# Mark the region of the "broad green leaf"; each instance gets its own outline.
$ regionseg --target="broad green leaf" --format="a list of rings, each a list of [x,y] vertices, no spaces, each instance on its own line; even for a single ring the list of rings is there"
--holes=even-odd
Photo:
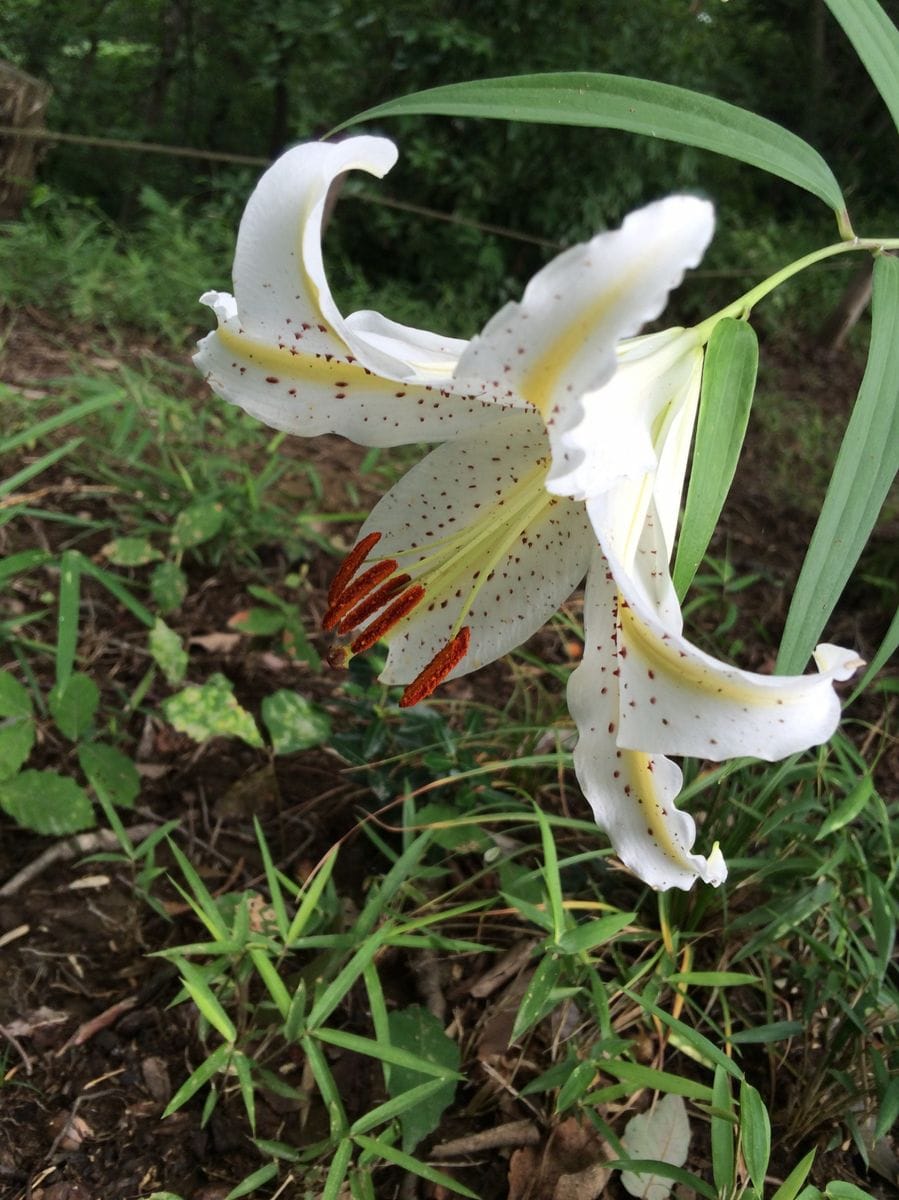
[[[229,627],[250,636],[270,636],[284,628],[286,619],[285,614],[277,609],[254,606],[231,617],[228,622]]]
[[[76,653],[79,621],[81,554],[77,551],[65,551],[61,557],[58,608],[58,621],[56,659],[56,689],[65,689],[71,675]]]
[[[206,502],[193,505],[179,513],[173,526],[170,539],[172,549],[177,553],[204,543],[216,535],[221,528],[224,518],[224,510],[221,503]]]
[[[212,1027],[216,1029],[226,1043],[234,1043],[237,1039],[237,1031],[230,1017],[225,1011],[217,997],[210,987],[201,969],[180,956],[173,955],[172,960],[178,967],[184,987],[197,1007]]]
[[[690,1138],[690,1127],[683,1099],[677,1095],[667,1094],[645,1112],[635,1116],[628,1121],[621,1138],[622,1148],[630,1159],[655,1159],[677,1167],[682,1167],[686,1161]],[[671,1181],[652,1173],[622,1171],[621,1184],[630,1195],[645,1200],[666,1200],[671,1192]]]
[[[459,1045],[444,1033],[442,1023],[427,1010],[416,1005],[402,1010],[396,1010],[387,1015],[390,1041],[394,1047],[400,1048],[436,1066],[441,1066],[452,1072],[458,1072],[460,1061]],[[443,1112],[454,1100],[456,1083],[450,1080],[413,1107],[405,1109],[399,1117],[402,1134],[402,1147],[405,1152],[412,1152],[421,1141],[438,1127]],[[389,1095],[396,1100],[427,1081],[431,1077],[417,1070],[397,1065],[390,1065],[387,1086]]]
[[[119,808],[131,808],[140,792],[140,777],[133,761],[117,748],[100,743],[89,743],[79,747],[78,752],[79,763],[89,781],[102,789],[113,803]]]
[[[348,1138],[339,1142],[332,1158],[322,1194],[321,1200],[338,1200],[342,1192],[342,1188],[353,1151],[353,1144]]]
[[[689,971],[679,972],[666,976],[666,983],[675,983],[684,982],[693,986],[720,987],[760,984],[759,976],[742,972],[718,971]]]
[[[759,1092],[751,1085],[743,1080],[740,1092],[740,1124],[741,1146],[748,1173],[753,1184],[761,1196],[764,1194],[764,1182],[770,1157],[771,1143],[771,1131],[769,1114]]]
[[[720,1066],[716,1066],[713,1084],[713,1111],[711,1117],[711,1142],[713,1177],[716,1188],[721,1196],[729,1194],[734,1182],[734,1168],[735,1164],[734,1143],[735,1120],[733,1118],[733,1105],[730,1078],[726,1071]]]
[[[605,1164],[609,1168],[636,1173],[655,1175],[659,1180],[666,1179],[680,1183],[689,1190],[691,1189],[706,1200],[718,1200],[716,1193],[712,1187],[690,1172],[681,1167],[656,1159],[625,1159],[611,1161]],[[744,1200],[752,1200],[748,1193]]]
[[[227,1193],[223,1200],[239,1200],[243,1197],[255,1194],[262,1185],[269,1182],[278,1175],[278,1167],[276,1163],[270,1161],[247,1176],[243,1180]]]
[[[96,824],[92,805],[86,793],[71,779],[49,770],[28,770],[0,784],[0,807],[21,826],[41,834],[59,836],[75,833],[92,827]]]
[[[478,1200],[478,1196],[461,1183],[442,1172],[397,1149],[386,1142],[357,1133],[353,1139],[361,1147],[380,1158],[396,1165],[444,1188],[453,1193],[466,1197],[470,1200]]]
[[[777,663],[778,672],[788,674],[802,671],[866,543],[899,466],[899,259],[881,254],[874,266],[871,343],[865,373],[841,446],[820,515],[803,564],[787,618]]]
[[[872,1194],[849,1182],[833,1181],[826,1185],[825,1196],[830,1200],[874,1200]]]
[[[87,558],[83,558],[81,564],[82,573],[90,575],[94,578],[147,628],[153,628],[154,618],[146,607],[137,600],[117,575],[98,566]]]
[[[771,1198],[771,1200],[794,1200],[805,1182],[813,1164],[816,1153],[814,1149],[809,1151],[790,1173]]]
[[[668,1094],[682,1096],[709,1104],[714,1100],[711,1088],[691,1079],[624,1060],[607,1060],[600,1064],[602,1071],[636,1088],[646,1087]]]
[[[286,755],[320,745],[329,739],[331,732],[330,720],[324,712],[304,697],[290,690],[282,689],[263,699],[261,707],[262,719],[271,736],[273,748],[276,754]]]
[[[715,326],[705,354],[695,444],[682,525],[678,541],[673,578],[679,599],[683,599],[705,554],[731,485],[744,441],[755,388],[758,363],[758,343],[753,329],[747,322],[727,318]]]
[[[802,1022],[785,1020],[766,1024],[758,1024],[730,1035],[730,1041],[735,1045],[748,1044],[766,1044],[786,1040],[792,1037],[796,1037],[804,1032],[805,1026]]]
[[[560,976],[562,963],[558,954],[546,952],[535,970],[522,998],[512,1031],[511,1040],[516,1040],[544,1015],[546,1003]]]
[[[148,644],[150,653],[170,685],[177,685],[183,681],[187,668],[189,657],[182,644],[181,637],[161,619],[157,618],[153,628],[150,632]]]
[[[92,726],[100,698],[99,689],[92,679],[81,672],[70,674],[65,685],[54,687],[48,698],[48,707],[57,726],[66,737],[73,741],[83,736]]]
[[[878,674],[884,665],[888,662],[899,647],[899,608],[898,606],[887,631],[879,648],[868,664],[867,668],[846,703],[851,704],[865,689],[870,681]]]
[[[435,1094],[445,1092],[449,1085],[441,1079],[430,1078],[411,1089],[400,1092],[396,1097],[378,1105],[361,1116],[351,1125],[350,1134],[365,1133],[378,1126],[394,1119],[422,1104],[427,1104]]]
[[[829,9],[841,26],[861,59],[893,117],[894,122],[899,130],[899,32],[877,0],[824,0]]]
[[[870,775],[865,775],[831,813],[825,818],[814,841],[819,841],[842,828],[856,818],[865,807],[874,794],[874,786]]]
[[[204,685],[192,685],[162,703],[167,720],[177,729],[200,743],[216,736],[238,737],[252,746],[261,748],[263,743],[253,717],[240,706],[233,694],[232,684],[222,674],[214,674]]]
[[[179,608],[187,594],[188,584],[185,574],[174,562],[166,561],[156,567],[150,577],[150,593],[163,614],[169,613]]]
[[[198,1090],[217,1073],[225,1068],[232,1052],[232,1047],[224,1042],[193,1072],[170,1100],[162,1114],[163,1118],[167,1117],[194,1096]]]
[[[432,88],[377,105],[343,123],[338,129],[363,122],[380,121],[386,117],[423,113],[617,129],[710,150],[770,172],[813,193],[839,214],[845,207],[839,186],[826,162],[810,145],[777,124],[721,100],[668,84],[613,74],[574,72],[485,79]]]
[[[563,1113],[576,1104],[587,1091],[597,1073],[597,1064],[591,1059],[586,1061],[579,1062],[576,1066],[567,1065],[564,1076],[564,1080],[556,1098],[555,1113]]]
[[[341,1048],[372,1057],[397,1067],[416,1072],[419,1076],[449,1079],[461,1079],[456,1069],[409,1052],[398,1046],[379,1043],[372,1039],[346,1031],[327,1028],[317,1028],[310,1034],[319,1040]]]
[[[7,455],[20,446],[30,443],[39,444],[48,434],[68,425],[81,423],[87,416],[120,402],[126,398],[126,393],[121,388],[115,388],[70,407],[65,407],[55,414],[22,430],[7,438],[0,439],[0,455]]]
[[[636,920],[637,914],[632,913],[618,913],[591,920],[573,929],[566,930],[558,940],[557,944],[564,952],[572,954],[589,951],[611,940],[627,926]]]
[[[8,778],[16,773],[27,759],[35,740],[35,727],[31,697],[25,688],[7,671],[0,671],[0,780]]]
[[[163,558],[161,552],[152,545],[147,537],[128,536],[114,539],[103,546],[101,552],[113,565],[125,567],[141,566]]]
[[[291,997],[273,962],[268,951],[260,947],[251,947],[249,953],[257,972],[262,979],[282,1019],[286,1020],[290,1010],[291,1002]]]

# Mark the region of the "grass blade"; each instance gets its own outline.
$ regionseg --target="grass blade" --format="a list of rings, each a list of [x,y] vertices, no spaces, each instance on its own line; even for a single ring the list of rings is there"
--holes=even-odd
[[[744,321],[724,319],[715,327],[707,348],[703,370],[699,410],[693,460],[673,575],[678,597],[683,601],[708,546],[733,480],[745,436],[755,388],[758,363],[758,344],[754,329]]]
[[[353,1052],[375,1058],[381,1061],[442,1080],[460,1080],[464,1077],[458,1072],[439,1063],[430,1061],[392,1044],[382,1044],[371,1039],[344,1031],[325,1028],[317,1028],[312,1035],[319,1040]]]
[[[353,1138],[362,1148],[379,1157],[455,1193],[474,1200],[478,1200],[477,1195],[463,1185],[442,1172],[431,1167],[410,1155],[399,1150],[385,1142],[359,1134]]]
[[[407,114],[434,114],[616,129],[706,149],[763,169],[813,193],[839,214],[845,207],[838,183],[823,158],[809,144],[771,121],[715,98],[664,83],[605,73],[571,72],[492,78],[436,87],[383,103],[367,110],[336,128]]]
[[[892,115],[894,122],[899,130],[899,32],[877,0],[825,0],[826,4],[851,42]]]
[[[822,509],[798,580],[786,622],[777,665],[778,672],[788,674],[802,671],[867,541],[899,465],[899,260],[886,255],[878,257],[874,270],[871,346],[864,377],[843,439]]]
[[[58,622],[56,656],[56,688],[59,693],[64,690],[71,676],[76,653],[79,621],[80,581],[82,555],[77,551],[66,551],[62,554],[58,606]]]

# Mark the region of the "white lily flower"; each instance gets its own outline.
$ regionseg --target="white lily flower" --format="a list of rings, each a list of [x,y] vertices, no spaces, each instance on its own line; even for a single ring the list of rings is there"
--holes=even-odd
[[[535,633],[588,574],[585,608],[585,653],[569,684],[569,707],[580,731],[574,766],[595,815],[625,864],[654,887],[690,887],[697,877],[718,885],[727,873],[720,852],[693,854],[694,821],[673,806],[682,778],[669,752],[715,759],[749,754],[772,759],[827,740],[840,714],[831,681],[849,677],[859,660],[839,647],[818,647],[818,676],[768,678],[728,667],[684,641],[669,566],[699,392],[703,348],[695,331],[678,329],[636,338],[641,326],[661,314],[669,292],[700,259],[713,231],[712,205],[690,196],[673,196],[630,214],[621,228],[565,251],[532,278],[520,302],[507,304],[470,343],[402,326],[372,311],[341,316],[329,292],[321,255],[321,220],[328,189],[338,174],[355,167],[382,176],[396,160],[396,148],[383,138],[357,137],[338,144],[308,144],[288,152],[262,177],[241,222],[234,268],[235,295],[206,293],[220,326],[202,341],[195,360],[217,392],[274,427],[307,436],[334,431],[366,445],[440,442],[377,503],[332,583],[324,625],[342,639],[332,658],[338,664],[382,639],[390,646],[382,681],[405,686],[400,704],[415,704],[444,681],[491,662]]]

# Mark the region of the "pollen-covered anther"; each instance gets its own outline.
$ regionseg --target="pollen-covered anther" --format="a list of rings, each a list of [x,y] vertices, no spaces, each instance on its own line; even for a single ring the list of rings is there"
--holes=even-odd
[[[430,695],[451,672],[467,653],[470,645],[471,631],[467,625],[461,629],[434,657],[430,662],[405,689],[399,702],[400,707],[411,707]]]
[[[420,584],[414,584],[403,592],[376,617],[351,644],[351,649],[354,654],[362,653],[373,645],[419,604],[425,595],[425,588]]]
[[[322,620],[322,628],[327,631],[332,629],[354,608],[396,571],[398,563],[393,559],[386,559],[376,563],[350,582],[330,605]]]
[[[328,592],[328,606],[333,607],[347,586],[353,578],[362,563],[376,544],[380,541],[381,532],[375,531],[369,534],[354,546],[342,562],[333,579]]]
[[[410,582],[411,578],[408,574],[403,573],[390,578],[373,592],[367,596],[341,619],[338,626],[338,634],[345,635],[361,625],[388,604]]]

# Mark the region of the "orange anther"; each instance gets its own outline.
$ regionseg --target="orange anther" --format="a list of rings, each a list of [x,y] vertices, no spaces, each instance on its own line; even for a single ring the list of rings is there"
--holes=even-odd
[[[329,588],[328,599],[329,606],[333,606],[341,594],[371,550],[381,538],[381,533],[376,531],[367,535],[353,547],[341,564],[336,573]]]
[[[340,620],[337,632],[341,635],[345,635],[362,624],[381,609],[409,583],[411,577],[407,574],[400,574],[392,577],[375,591],[368,596]]]
[[[352,653],[360,653],[368,649],[420,603],[425,594],[424,586],[415,583],[388,605],[375,620],[371,622],[351,644]]]
[[[405,689],[399,702],[401,707],[410,707],[430,695],[449,674],[467,653],[470,645],[471,628],[466,626],[461,629],[450,642],[439,651],[430,662]]]
[[[355,606],[397,569],[397,561],[392,559],[385,559],[370,567],[346,586],[324,615],[322,622],[323,629],[330,630]]]

